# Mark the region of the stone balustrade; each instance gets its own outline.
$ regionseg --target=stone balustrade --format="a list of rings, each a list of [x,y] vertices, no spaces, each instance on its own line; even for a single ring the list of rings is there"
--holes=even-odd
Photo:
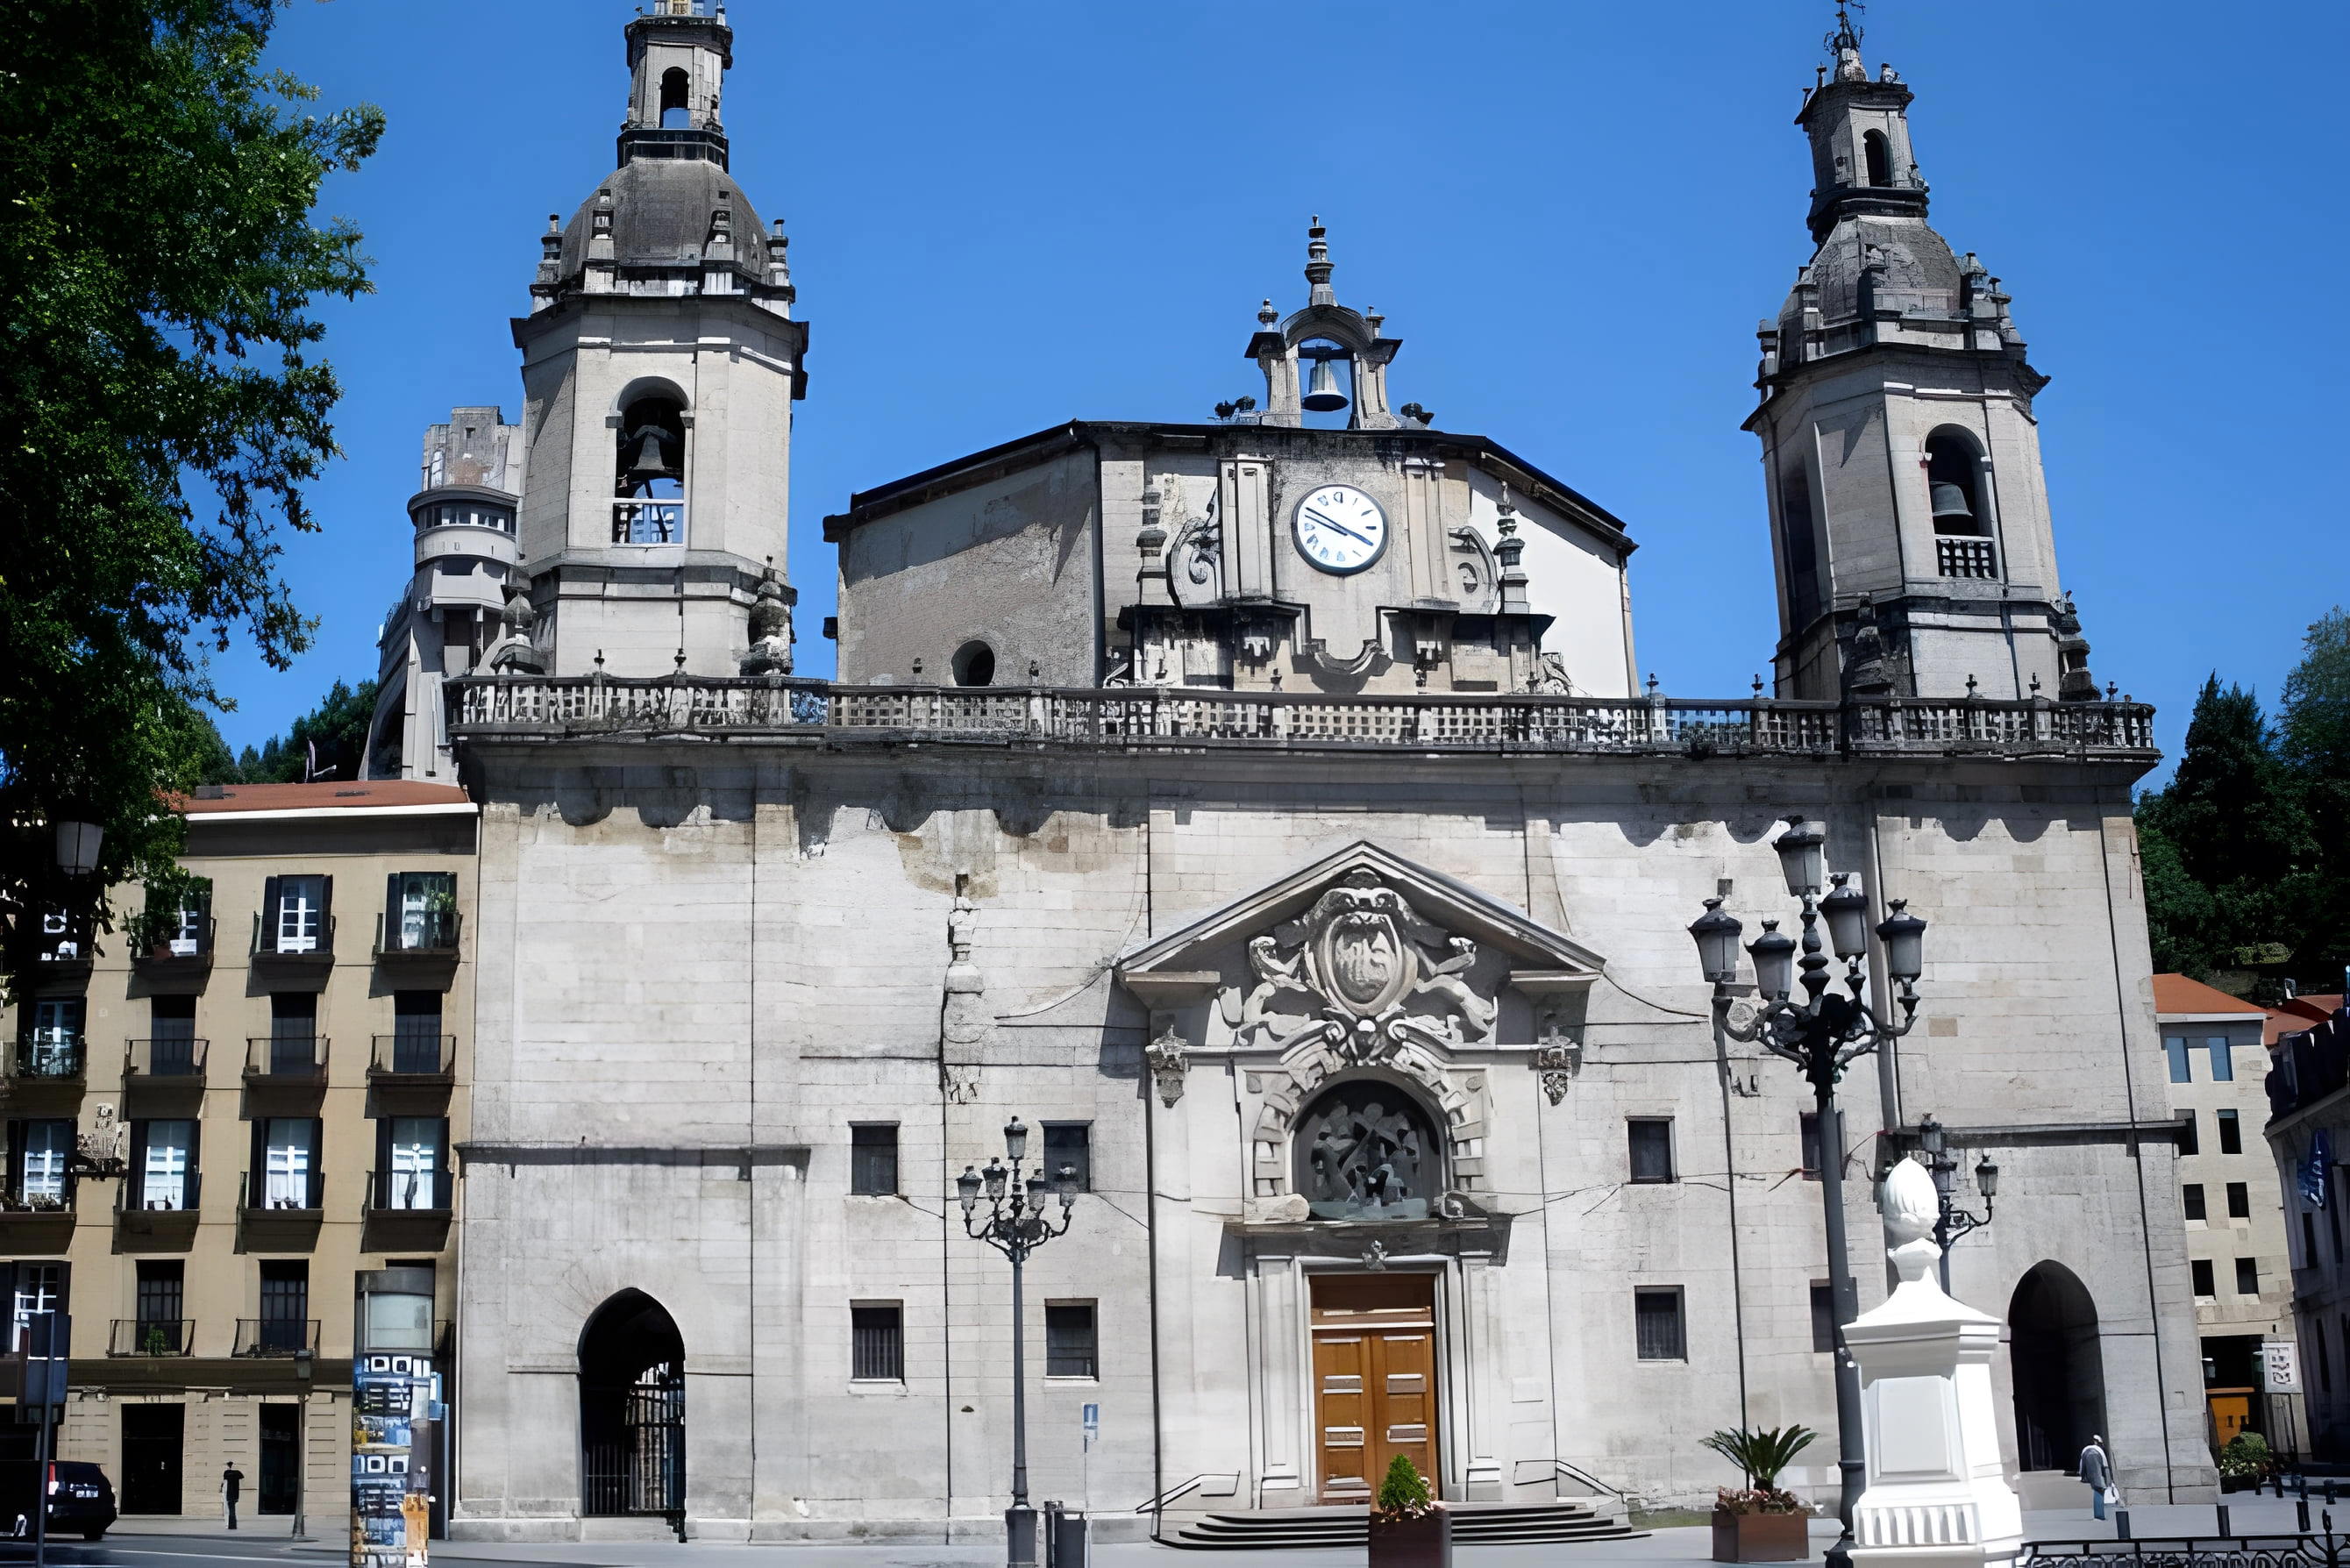
[[[849,685],[789,678],[545,676],[504,675],[454,680],[447,687],[452,736],[461,740],[801,734],[836,739],[1027,742],[1080,746],[1312,749],[1396,746],[1432,752],[1723,754],[1969,753],[2149,760],[2155,755],[2150,705],[2131,702],[1866,698],[1837,702],[1767,700],[1606,699],[1524,693],[1350,696],[1173,688],[964,688]]]

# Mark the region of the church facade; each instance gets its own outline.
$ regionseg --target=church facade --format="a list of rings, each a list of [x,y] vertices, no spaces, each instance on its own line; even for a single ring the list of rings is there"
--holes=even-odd
[[[666,0],[626,26],[632,89],[617,172],[550,234],[525,318],[520,424],[478,410],[510,508],[494,605],[412,594],[386,659],[431,675],[442,710],[386,690],[376,765],[457,770],[481,808],[471,1137],[463,1147],[455,1534],[564,1540],[663,1518],[705,1539],[987,1533],[1008,1501],[1014,1334],[1025,1345],[1035,1491],[1161,1534],[1364,1498],[1397,1453],[1464,1505],[1694,1501],[1738,1479],[1698,1442],[1716,1428],[1804,1423],[1832,1434],[1787,1479],[1833,1501],[1835,1324],[1885,1293],[1869,1192],[1929,1115],[2002,1168],[1997,1220],[1956,1250],[1955,1291],[2011,1324],[1995,1376],[2015,1471],[2053,1480],[2095,1430],[2132,1495],[2201,1496],[2212,1484],[2130,817],[2130,784],[2155,762],[2148,710],[2098,692],[2057,574],[2032,402],[2040,387],[1998,282],[1929,228],[1898,78],[1866,74],[1851,34],[1803,112],[1817,170],[1812,260],[1764,337],[1758,407],[1783,614],[1772,696],[1667,699],[1637,680],[1627,586],[1634,527],[1517,452],[1398,401],[1409,363],[1385,321],[1341,304],[1327,232],[1310,230],[1305,304],[1248,325],[1264,397],[1212,424],[1071,421],[860,493],[825,527],[839,556],[838,680],[798,679],[785,528],[792,409],[808,386],[784,247],[734,181],[720,108],[734,34],[698,0]],[[1793,921],[1772,844],[1790,816],[1822,826],[1831,868],[1930,921],[1917,1028],[1846,1076],[1840,1127],[1820,1127],[1793,1068],[1722,1033],[1686,929],[1706,906]],[[956,1178],[999,1157],[1017,1119],[1029,1166],[1069,1184],[1068,1228],[1031,1259],[1017,1324],[1003,1258],[967,1235]],[[1816,1176],[1844,1171],[1852,1278],[1831,1278]]]

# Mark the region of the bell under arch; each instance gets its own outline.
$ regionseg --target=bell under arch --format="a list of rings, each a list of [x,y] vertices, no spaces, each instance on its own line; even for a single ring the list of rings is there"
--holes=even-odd
[[[1331,1220],[1397,1220],[1427,1219],[1445,1185],[1445,1144],[1437,1120],[1410,1091],[1384,1078],[1355,1075],[1325,1086],[1296,1116],[1292,1137],[1291,1178],[1295,1193],[1305,1198],[1312,1219]]]

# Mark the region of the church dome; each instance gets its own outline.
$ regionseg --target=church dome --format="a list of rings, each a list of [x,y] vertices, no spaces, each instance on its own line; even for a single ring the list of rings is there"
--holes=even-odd
[[[766,257],[761,221],[729,171],[715,163],[698,160],[637,157],[606,178],[596,193],[581,205],[563,231],[558,274],[560,281],[575,280],[585,269],[600,215],[608,213],[613,263],[621,269],[699,269],[713,244],[731,244],[733,269],[754,282],[763,276]]]
[[[1874,261],[1884,268],[1876,288],[1876,306],[1920,317],[1950,317],[1960,314],[1962,295],[1960,265],[1946,241],[1920,217],[1848,214],[1839,219],[1818,248],[1807,270],[1807,280],[1816,287],[1821,320],[1827,325],[1850,320],[1861,314],[1860,286],[1863,266]],[[1791,296],[1782,315],[1801,314],[1797,297]]]

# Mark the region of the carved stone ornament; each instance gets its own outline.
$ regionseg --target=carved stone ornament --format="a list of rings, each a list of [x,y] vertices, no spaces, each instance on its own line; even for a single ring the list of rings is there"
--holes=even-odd
[[[1177,1031],[1170,1014],[1163,1020],[1160,1033],[1146,1045],[1146,1060],[1163,1105],[1171,1108],[1183,1095],[1188,1069],[1188,1044]]]
[[[1398,892],[1369,868],[1357,868],[1325,893],[1300,919],[1252,940],[1247,950],[1255,981],[1239,1001],[1238,1044],[1244,1048],[1263,1047],[1284,1053],[1313,1042],[1326,1043],[1347,1061],[1361,1064],[1384,1060],[1408,1043],[1449,1047],[1490,1037],[1497,1004],[1472,988],[1468,978],[1478,958],[1473,941],[1448,934],[1421,918]],[[1436,1007],[1434,1014],[1408,1011],[1415,1004]]]
[[[1387,1266],[1388,1253],[1382,1241],[1375,1238],[1365,1250],[1362,1255],[1362,1262],[1365,1269],[1371,1272],[1383,1272]]]
[[[70,1163],[71,1174],[87,1177],[120,1177],[128,1170],[129,1128],[120,1118],[115,1105],[101,1101],[94,1106],[90,1129],[78,1135],[75,1158]]]
[[[1557,1012],[1551,1010],[1543,1013],[1542,1029],[1531,1059],[1544,1092],[1553,1106],[1562,1104],[1582,1063],[1583,1046],[1579,1037],[1563,1026]]]

